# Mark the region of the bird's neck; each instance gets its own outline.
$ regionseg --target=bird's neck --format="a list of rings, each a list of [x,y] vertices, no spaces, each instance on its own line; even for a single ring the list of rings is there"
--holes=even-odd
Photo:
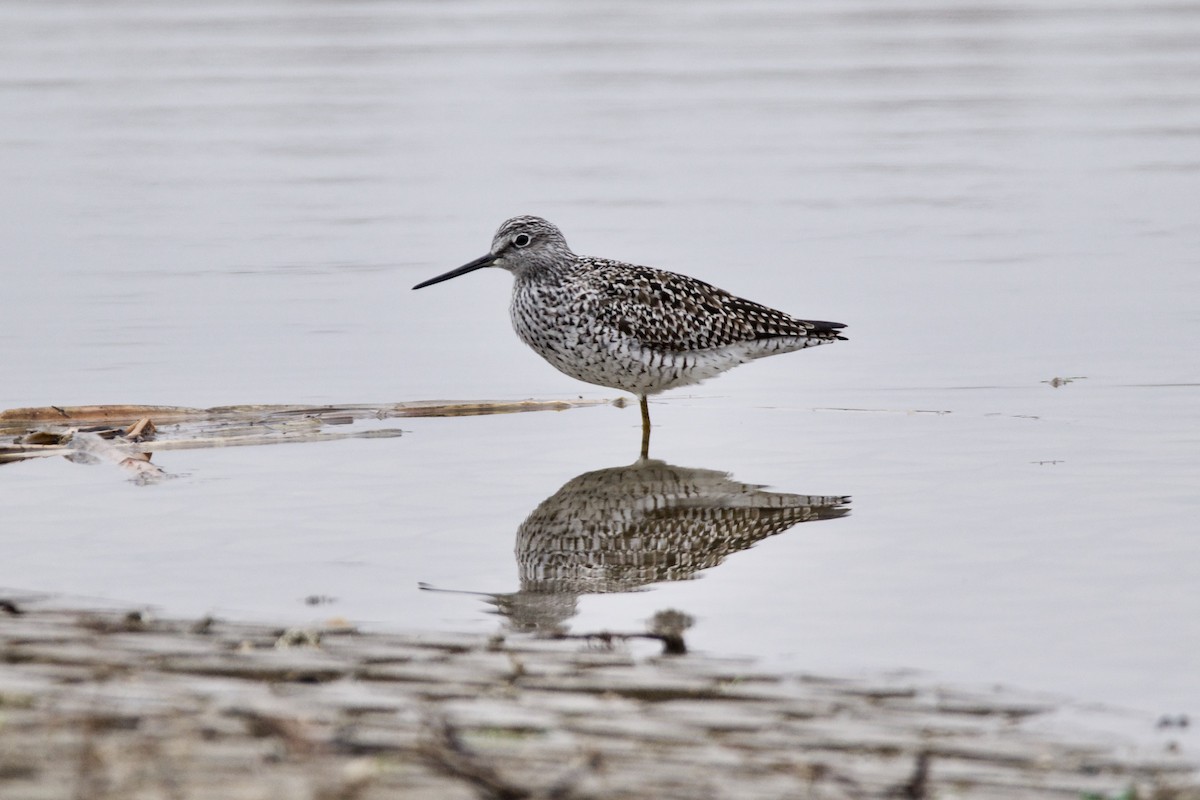
[[[557,287],[563,284],[574,265],[574,258],[569,261],[542,262],[516,274],[516,284],[531,287]]]

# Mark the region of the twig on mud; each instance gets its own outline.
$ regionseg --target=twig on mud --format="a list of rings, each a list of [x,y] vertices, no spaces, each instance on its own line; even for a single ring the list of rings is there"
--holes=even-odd
[[[91,718],[85,718],[82,727],[82,736],[75,773],[76,783],[74,800],[92,800],[106,796],[110,787],[105,764],[97,742],[97,726]]]
[[[594,633],[572,634],[560,631],[546,637],[555,640],[580,639],[591,641],[597,640],[610,648],[615,640],[649,639],[663,643],[663,655],[685,655],[688,651],[682,634],[694,624],[694,618],[683,612],[673,609],[668,609],[657,612],[649,621],[647,633],[616,633],[605,631]]]
[[[419,747],[419,753],[428,764],[442,774],[469,783],[485,800],[581,800],[589,796],[578,791],[575,786],[587,774],[599,768],[600,760],[598,754],[592,754],[584,763],[566,771],[548,787],[539,789],[519,785],[505,778],[491,765],[465,745],[454,726],[444,717],[428,718],[425,725],[428,735]]]
[[[243,719],[249,735],[258,738],[270,738],[277,739],[291,756],[310,756],[320,751],[322,745],[313,738],[306,724],[300,719],[249,708],[233,709],[229,715]]]
[[[929,750],[921,750],[917,755],[912,775],[907,781],[889,790],[886,796],[905,800],[925,800],[928,796],[928,784],[929,768],[932,756]]]

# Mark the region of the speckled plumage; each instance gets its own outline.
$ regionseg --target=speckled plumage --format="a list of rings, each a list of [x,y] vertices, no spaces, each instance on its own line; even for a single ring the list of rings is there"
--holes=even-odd
[[[777,493],[736,481],[726,472],[684,467],[647,459],[628,466],[597,470],[577,476],[540,504],[518,528],[515,548],[521,585],[518,593],[494,596],[498,609],[509,618],[514,629],[560,631],[575,612],[581,594],[636,591],[653,583],[694,579],[700,571],[718,566],[730,555],[802,523],[840,518],[849,513],[850,497]]]
[[[413,287],[418,289],[489,265],[507,269],[516,276],[510,310],[513,327],[522,340],[561,372],[586,382],[628,391],[642,397],[703,381],[750,360],[843,339],[840,323],[803,320],[736,296],[697,279],[667,271],[572,253],[558,227],[538,217],[520,216],[506,221],[497,231],[489,254],[460,268]]]

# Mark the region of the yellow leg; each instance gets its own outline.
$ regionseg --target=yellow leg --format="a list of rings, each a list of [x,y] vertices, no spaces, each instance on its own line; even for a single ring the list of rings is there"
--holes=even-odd
[[[650,440],[651,426],[649,415],[647,397],[644,395],[640,395],[640,406],[642,421],[642,435],[641,452],[640,457],[644,459],[648,458],[649,444]]]

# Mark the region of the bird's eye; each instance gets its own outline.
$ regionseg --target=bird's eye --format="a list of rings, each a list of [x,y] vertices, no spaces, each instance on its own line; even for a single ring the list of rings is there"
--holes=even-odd
[[[531,240],[530,234],[520,233],[514,237],[512,241],[515,246],[519,248],[523,248],[530,244]]]

